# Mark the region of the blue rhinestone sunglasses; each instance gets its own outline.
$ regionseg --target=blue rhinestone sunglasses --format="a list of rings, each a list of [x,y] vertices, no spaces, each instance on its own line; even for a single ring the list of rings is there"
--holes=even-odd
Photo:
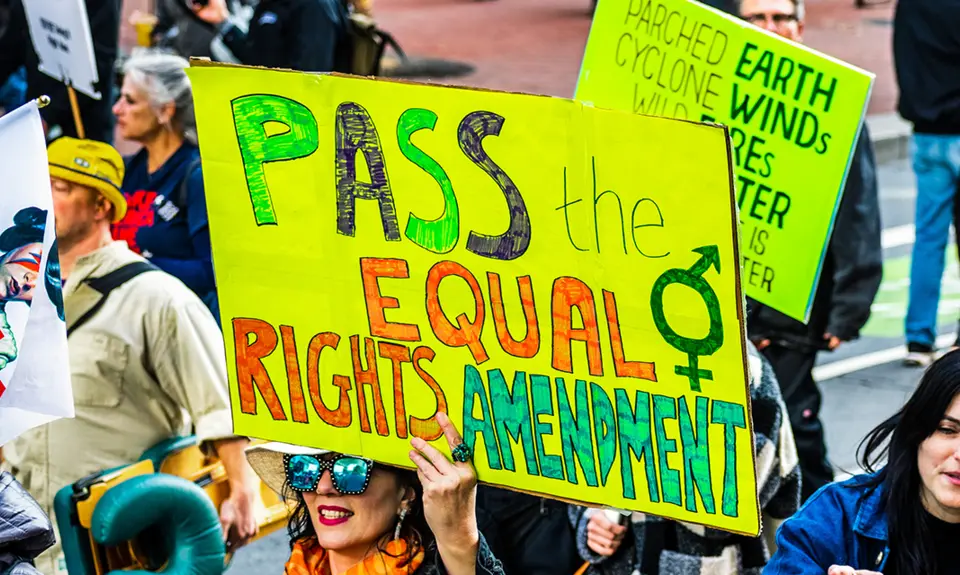
[[[341,454],[333,458],[323,459],[313,455],[294,455],[284,454],[284,461],[286,478],[292,490],[299,492],[310,492],[315,491],[325,470],[330,470],[333,487],[340,493],[346,495],[358,495],[363,493],[368,486],[374,465],[373,461],[363,458]]]

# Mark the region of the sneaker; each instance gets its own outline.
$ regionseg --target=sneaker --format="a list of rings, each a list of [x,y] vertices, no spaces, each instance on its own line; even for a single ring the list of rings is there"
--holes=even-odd
[[[932,346],[910,342],[908,345],[908,352],[903,361],[904,365],[910,367],[928,367],[936,359],[936,353]]]

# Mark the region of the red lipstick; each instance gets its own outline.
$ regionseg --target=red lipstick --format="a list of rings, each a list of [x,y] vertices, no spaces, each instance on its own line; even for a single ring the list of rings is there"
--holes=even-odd
[[[336,506],[321,505],[317,507],[318,511],[318,521],[325,526],[334,526],[342,524],[349,520],[354,515],[350,510]]]

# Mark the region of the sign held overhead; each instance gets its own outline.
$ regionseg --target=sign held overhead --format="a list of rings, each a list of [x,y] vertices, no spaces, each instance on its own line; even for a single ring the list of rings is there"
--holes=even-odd
[[[479,480],[546,496],[636,510],[753,535],[760,530],[747,381],[730,149],[723,127],[593,109],[571,100],[335,76],[196,64],[189,72],[194,89],[236,433],[362,455],[387,464],[410,467],[409,442],[416,435],[449,452],[434,416],[444,410],[472,446]]]

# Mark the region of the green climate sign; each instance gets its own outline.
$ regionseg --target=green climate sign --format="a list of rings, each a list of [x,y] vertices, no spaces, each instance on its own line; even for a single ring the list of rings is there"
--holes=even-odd
[[[875,76],[690,0],[602,0],[595,15],[576,92],[577,100],[599,107],[729,126],[740,220],[744,288],[746,295],[803,322],[807,320],[846,175]]]

